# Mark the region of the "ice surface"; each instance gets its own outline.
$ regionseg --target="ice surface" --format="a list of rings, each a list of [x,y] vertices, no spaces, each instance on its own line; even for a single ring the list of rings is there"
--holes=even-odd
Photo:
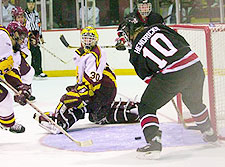
[[[72,151],[63,149],[62,147],[56,148],[48,146],[44,143],[49,137],[44,129],[38,126],[37,122],[32,118],[35,110],[28,105],[22,106],[15,104],[14,105],[16,120],[21,123],[26,127],[26,132],[23,134],[13,134],[6,131],[0,130],[0,158],[2,167],[44,167],[48,166],[57,167],[126,167],[148,167],[152,166],[157,167],[197,167],[201,166],[208,167],[224,167],[225,163],[225,146],[223,142],[220,146],[214,146],[200,142],[196,143],[195,139],[201,140],[199,134],[196,132],[186,132],[181,125],[176,125],[177,117],[176,113],[170,101],[168,104],[160,109],[158,113],[159,121],[164,125],[169,125],[163,127],[163,138],[166,139],[161,156],[160,160],[141,160],[137,159],[135,150],[138,145],[137,143],[128,150],[116,151],[90,152],[84,152],[73,149]],[[34,104],[42,111],[53,111],[58,103],[60,98],[65,92],[66,86],[74,84],[75,80],[73,77],[64,77],[60,78],[49,78],[46,80],[34,80],[33,87],[33,95],[35,95],[37,99]],[[140,99],[143,92],[146,86],[147,85],[135,76],[117,76],[118,92],[132,98],[138,95],[137,99]],[[72,134],[75,139],[82,139],[90,140],[89,135],[84,136],[84,132],[79,132],[75,133],[77,128],[78,129],[102,128],[91,123],[85,119],[77,122],[73,127]],[[175,139],[182,143],[185,141],[189,142],[188,144],[176,145],[172,145]],[[133,145],[133,141],[129,143],[128,139],[121,134],[117,134],[122,137],[118,142],[124,138],[127,142],[129,144]],[[143,136],[142,139],[135,142],[140,142],[140,146],[144,146]],[[128,126],[137,126],[137,136],[141,134],[138,130],[138,124],[136,125],[125,125]],[[64,138],[64,144],[71,143],[69,139]],[[107,136],[107,132],[106,134],[103,127],[101,135]],[[124,101],[125,97],[118,96],[117,99],[121,97]],[[50,140],[57,140],[56,136]],[[98,150],[102,143],[98,143]],[[193,139],[193,134],[197,138]],[[186,140],[190,137],[190,141]]]

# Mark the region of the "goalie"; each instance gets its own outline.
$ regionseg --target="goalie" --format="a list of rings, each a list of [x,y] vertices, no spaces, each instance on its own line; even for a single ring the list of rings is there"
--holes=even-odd
[[[135,122],[139,121],[139,117],[137,113],[137,104],[133,102],[124,102],[120,101],[118,102],[114,102],[116,95],[117,91],[116,80],[116,76],[109,67],[106,62],[106,54],[102,48],[97,45],[98,39],[99,39],[98,34],[95,28],[91,27],[85,27],[81,32],[81,47],[75,51],[74,58],[77,74],[76,73],[77,81],[76,85],[66,87],[67,93],[62,96],[54,114],[46,113],[56,121],[58,125],[62,126],[64,130],[68,129],[76,122],[81,119],[84,119],[85,113],[89,113],[89,120],[97,124],[120,123],[128,123]],[[47,128],[52,128],[47,121],[41,116],[34,115],[37,119],[37,116],[41,126]]]

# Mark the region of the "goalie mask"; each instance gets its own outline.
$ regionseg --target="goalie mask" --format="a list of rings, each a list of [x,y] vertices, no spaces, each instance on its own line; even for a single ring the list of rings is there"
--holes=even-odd
[[[85,27],[81,32],[81,40],[82,46],[85,48],[83,49],[91,50],[95,45],[96,47],[99,38],[96,29],[90,26],[89,27]]]
[[[152,9],[152,5],[150,1],[151,0],[137,0],[137,5],[138,11],[141,15],[142,16],[146,17],[151,13]]]

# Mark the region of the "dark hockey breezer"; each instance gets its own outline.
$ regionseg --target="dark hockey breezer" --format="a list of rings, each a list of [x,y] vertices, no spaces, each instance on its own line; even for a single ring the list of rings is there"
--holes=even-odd
[[[147,146],[138,149],[137,152],[144,155],[144,158],[150,159],[159,157],[159,154],[162,149],[161,142],[161,132],[159,129],[159,121],[156,114],[157,110],[163,106],[179,93],[182,93],[182,100],[189,110],[198,127],[203,135],[203,139],[207,142],[216,142],[217,137],[211,126],[208,110],[202,100],[203,92],[203,85],[205,76],[203,70],[202,65],[197,55],[191,50],[189,45],[185,39],[175,31],[168,27],[162,24],[156,24],[146,29],[141,29],[129,24],[133,23],[128,23],[123,26],[123,30],[132,43],[132,48],[130,51],[130,63],[133,65],[138,76],[148,84],[142,96],[141,101],[138,107],[141,125],[147,144]]]

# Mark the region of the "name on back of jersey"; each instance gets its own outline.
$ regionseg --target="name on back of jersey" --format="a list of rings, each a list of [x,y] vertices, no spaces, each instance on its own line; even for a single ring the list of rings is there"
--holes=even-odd
[[[155,26],[156,27],[153,27],[147,31],[145,35],[141,38],[135,46],[134,52],[138,54],[140,54],[143,47],[152,36],[158,31],[160,31],[160,30],[159,28]]]

